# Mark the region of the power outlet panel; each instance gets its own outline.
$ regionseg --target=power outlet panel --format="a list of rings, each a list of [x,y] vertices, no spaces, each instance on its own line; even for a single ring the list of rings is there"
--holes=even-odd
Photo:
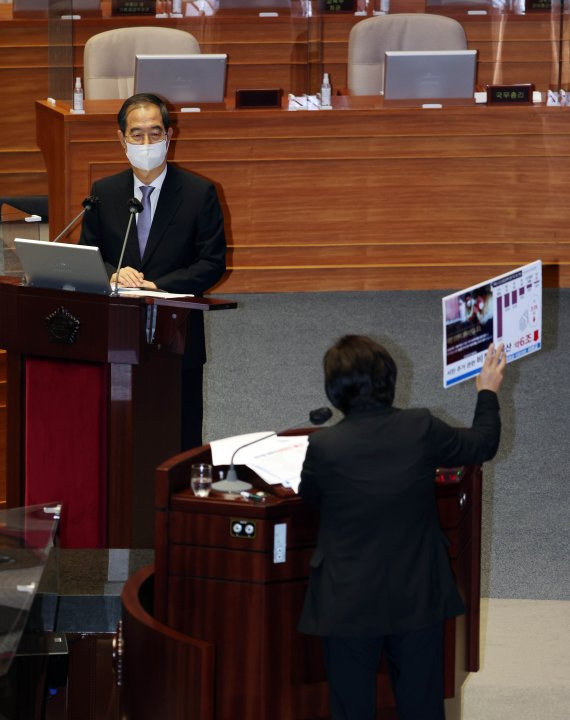
[[[273,564],[286,563],[286,543],[287,527],[286,523],[279,523],[274,526],[274,537],[273,560]]]

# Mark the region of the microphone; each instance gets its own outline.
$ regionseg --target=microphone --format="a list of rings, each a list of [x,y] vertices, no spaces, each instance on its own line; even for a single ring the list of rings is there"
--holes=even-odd
[[[57,236],[52,242],[55,243],[59,242],[68,232],[83,216],[86,211],[91,209],[100,203],[100,199],[95,196],[89,196],[84,199],[82,203],[83,209]]]
[[[236,469],[234,465],[234,460],[238,452],[244,448],[278,434],[277,432],[273,431],[261,437],[240,446],[233,452],[228,470],[225,479],[212,484],[212,489],[219,492],[228,493],[238,493],[252,489],[252,484],[238,479]],[[328,421],[332,416],[331,409],[325,406],[310,411],[309,416],[310,423],[314,425],[321,425]],[[292,429],[300,427],[304,425],[306,421],[302,422],[288,429]]]
[[[324,406],[310,411],[309,416],[310,424],[319,425],[326,423],[332,416],[332,410],[328,407]]]
[[[136,198],[134,197],[128,200],[127,205],[129,209],[130,216],[125,235],[117,268],[116,273],[116,278],[112,295],[117,295],[118,293],[119,273],[122,266],[123,259],[130,230],[133,219],[135,214],[142,212],[143,206],[141,202]]]

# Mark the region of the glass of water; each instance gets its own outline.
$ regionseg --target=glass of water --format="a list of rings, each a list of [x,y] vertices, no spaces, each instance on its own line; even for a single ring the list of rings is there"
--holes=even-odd
[[[199,497],[207,497],[210,492],[212,484],[212,466],[207,463],[199,463],[191,465],[191,487],[195,495]]]

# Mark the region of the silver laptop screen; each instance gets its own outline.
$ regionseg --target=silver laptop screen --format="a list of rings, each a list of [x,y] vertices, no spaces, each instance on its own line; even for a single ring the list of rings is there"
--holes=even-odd
[[[29,286],[103,294],[109,294],[111,289],[105,265],[97,247],[14,238],[14,244]]]

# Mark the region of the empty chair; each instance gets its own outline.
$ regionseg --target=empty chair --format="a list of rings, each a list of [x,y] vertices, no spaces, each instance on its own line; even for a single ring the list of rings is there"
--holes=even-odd
[[[86,42],[84,50],[84,90],[86,99],[124,99],[133,94],[134,88],[135,58],[137,54],[200,54],[199,42],[190,33],[177,29],[157,27],[129,27],[110,30],[93,36]]]
[[[354,25],[349,35],[348,52],[348,91],[354,95],[376,95],[383,91],[385,51],[413,50],[463,50],[468,48],[465,33],[460,23],[453,19],[442,16],[419,13],[403,13],[366,19]]]

